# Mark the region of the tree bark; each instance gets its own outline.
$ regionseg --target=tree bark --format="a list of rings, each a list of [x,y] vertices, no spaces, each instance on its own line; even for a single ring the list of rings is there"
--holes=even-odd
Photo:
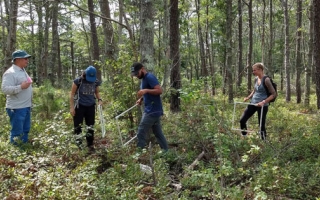
[[[208,86],[206,77],[208,76],[207,64],[206,59],[205,45],[205,41],[203,37],[203,32],[200,17],[201,19],[200,6],[200,0],[196,0],[195,2],[196,6],[197,19],[198,37],[199,51],[200,59],[201,71],[201,75],[199,75],[203,78],[204,82],[204,89],[206,93]]]
[[[297,0],[297,22],[296,41],[296,89],[297,103],[301,103],[301,74],[303,67],[302,61],[301,58],[302,57],[301,52],[302,31],[302,0]]]
[[[317,104],[317,108],[320,109],[320,25],[319,27],[320,21],[320,1],[318,0],[313,0],[314,10],[314,25],[315,23],[314,30],[314,51],[315,69],[315,78],[316,86]]]
[[[227,3],[227,8],[226,15],[227,13],[226,26],[226,46],[227,44],[226,51],[227,54],[226,59],[226,64],[225,66],[226,70],[226,75],[228,87],[228,102],[231,103],[233,102],[233,80],[232,73],[233,69],[232,60],[232,20],[232,0],[227,0],[226,5]]]
[[[285,42],[284,64],[285,73],[286,89],[286,100],[287,102],[291,101],[291,93],[290,76],[290,54],[290,46],[289,42],[290,37],[289,32],[289,24],[288,5],[288,0],[283,0],[284,17],[285,35]]]
[[[263,4],[262,13],[262,23],[261,28],[262,26],[261,41],[261,62],[264,63],[265,59],[265,20],[266,16],[265,18],[266,14],[265,15],[266,11],[266,4],[265,0],[262,0]]]
[[[308,58],[307,65],[305,65],[305,84],[304,103],[305,105],[309,105],[310,104],[310,100],[311,76],[311,69],[313,68],[314,64],[314,58],[313,60],[314,52],[314,18],[313,1],[310,1],[309,8],[309,37],[308,44],[309,48],[308,53]]]
[[[164,16],[162,22],[163,28],[162,30],[163,34],[162,39],[159,40],[159,45],[160,49],[164,48],[163,49],[161,56],[163,54],[162,58],[159,58],[159,64],[162,63],[164,63],[164,73],[162,87],[164,91],[166,91],[169,83],[170,76],[171,70],[171,64],[170,66],[169,62],[160,62],[160,59],[165,59],[163,60],[168,61],[170,58],[169,36],[170,29],[169,18],[169,0],[164,0],[163,8],[164,10]],[[160,36],[160,31],[159,34]]]
[[[5,69],[10,67],[11,65],[12,58],[12,54],[16,49],[16,40],[17,22],[18,4],[18,0],[11,0],[10,3],[9,11],[9,15],[10,17],[8,21],[9,23],[7,27],[8,28],[8,32],[6,45],[5,52]]]
[[[153,1],[145,0],[141,0],[141,7],[140,14],[141,12],[140,21],[141,28],[140,31],[140,48],[141,62],[149,71],[153,72],[154,68],[154,18],[154,14]]]
[[[179,1],[177,0],[170,0],[170,56],[172,63],[170,80],[172,87],[175,90],[171,92],[170,105],[170,110],[173,112],[179,112],[180,110],[180,94],[179,90],[181,87],[180,65],[179,42],[180,42],[179,21],[179,12],[178,5]]]
[[[269,3],[269,47],[268,51],[267,66],[269,70],[269,74],[272,78],[274,75],[273,58],[273,52],[272,54],[273,48],[274,38],[273,33],[274,35],[273,24],[273,5],[272,0],[270,0]]]
[[[247,88],[248,92],[251,92],[252,90],[252,84],[251,80],[252,74],[252,61],[253,43],[253,31],[252,14],[252,0],[249,0],[248,7],[248,13],[249,17],[248,21],[249,25],[249,35],[248,42],[249,42],[247,58]]]
[[[101,80],[101,68],[99,60],[100,60],[100,53],[98,39],[96,24],[94,12],[94,7],[93,0],[88,0],[89,19],[90,23],[91,34],[92,50],[92,56],[93,60],[88,63],[93,64],[97,71],[97,79]]]
[[[52,85],[55,85],[55,77],[57,77],[58,78],[57,83],[59,83],[61,78],[61,74],[58,73],[58,64],[59,42],[58,23],[58,11],[59,1],[56,1],[52,2],[52,38],[51,55],[50,64],[49,66],[51,67],[50,74],[50,78]]]
[[[237,82],[237,86],[240,87],[242,82],[243,72],[243,62],[242,58],[243,54],[243,46],[242,39],[243,35],[242,26],[242,0],[238,0],[238,17],[239,15],[238,22],[238,65]]]

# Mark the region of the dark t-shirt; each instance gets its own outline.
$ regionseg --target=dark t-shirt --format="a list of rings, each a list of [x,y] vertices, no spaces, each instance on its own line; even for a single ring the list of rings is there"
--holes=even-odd
[[[85,106],[90,106],[95,105],[95,91],[97,87],[101,85],[101,83],[98,79],[94,82],[89,82],[84,79],[81,78],[81,83],[80,81],[80,77],[79,77],[75,79],[74,82],[78,87],[79,93],[79,104]],[[76,94],[77,96],[77,92],[78,92],[77,90]]]
[[[155,117],[163,115],[163,111],[162,104],[161,100],[160,95],[158,95],[144,94],[143,96],[144,106],[145,104],[145,109],[144,111],[145,113]],[[159,85],[159,83],[156,77],[152,74],[148,72],[142,80],[140,88],[143,89],[152,89],[157,85]]]

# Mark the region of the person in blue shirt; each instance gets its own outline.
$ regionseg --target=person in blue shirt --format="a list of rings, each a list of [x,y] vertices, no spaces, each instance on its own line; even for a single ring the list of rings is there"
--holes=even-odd
[[[97,79],[96,74],[97,72],[95,67],[89,66],[83,73],[80,77],[76,78],[73,82],[71,91],[70,96],[70,113],[73,117],[74,125],[74,135],[80,135],[82,131],[83,125],[83,120],[85,120],[86,130],[86,135],[87,145],[90,152],[94,152],[94,128],[93,128],[95,121],[95,111],[96,99],[98,99],[98,102],[101,106],[102,100],[99,91],[99,87],[102,83]],[[77,137],[76,141],[79,148],[82,143],[82,137]]]
[[[138,140],[137,147],[143,149],[146,145],[146,135],[148,130],[152,129],[153,133],[155,136],[160,147],[163,151],[168,151],[168,146],[167,141],[162,131],[161,122],[160,124],[160,119],[163,114],[163,110],[162,103],[160,95],[162,94],[162,89],[157,79],[153,74],[148,72],[142,64],[137,62],[132,65],[131,70],[131,75],[140,79],[141,81],[140,90],[136,93],[139,98],[136,103],[140,106],[144,101],[144,112],[138,128],[137,138]]]
[[[240,120],[240,126],[242,131],[242,135],[245,136],[247,135],[247,128],[246,123],[251,116],[256,112],[258,112],[258,118],[259,124],[261,128],[260,132],[262,141],[263,140],[265,140],[267,135],[265,124],[268,111],[269,102],[274,98],[277,96],[276,92],[273,86],[269,77],[265,77],[265,84],[270,92],[271,92],[271,94],[268,98],[267,92],[265,88],[262,83],[262,79],[265,75],[264,74],[264,67],[263,63],[255,63],[252,67],[253,73],[256,77],[254,88],[250,95],[244,98],[244,101],[249,101],[247,100],[251,99],[250,103],[247,107],[242,116]],[[262,119],[260,119],[261,117],[261,110],[262,110]],[[263,110],[261,108],[263,107]],[[260,123],[261,120],[261,125]]]

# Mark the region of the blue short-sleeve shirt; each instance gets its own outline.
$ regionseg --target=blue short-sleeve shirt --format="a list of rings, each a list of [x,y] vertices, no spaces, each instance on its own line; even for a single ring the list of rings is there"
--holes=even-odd
[[[144,94],[143,96],[144,106],[145,104],[145,109],[144,111],[145,113],[155,117],[163,115],[163,109],[160,95],[158,95]],[[143,89],[152,89],[157,85],[159,85],[159,83],[157,79],[153,74],[148,72],[144,77],[142,80],[140,88]]]

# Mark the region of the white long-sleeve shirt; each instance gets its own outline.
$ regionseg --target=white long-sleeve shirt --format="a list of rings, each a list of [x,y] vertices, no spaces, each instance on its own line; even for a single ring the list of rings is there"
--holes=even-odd
[[[17,66],[13,64],[10,68],[6,70],[2,77],[2,83],[1,87],[4,94],[6,94],[6,108],[11,109],[15,109],[22,108],[31,107],[32,103],[32,88],[31,84],[28,88],[22,90],[21,86],[22,82],[27,81],[28,76],[26,72],[24,70]]]

